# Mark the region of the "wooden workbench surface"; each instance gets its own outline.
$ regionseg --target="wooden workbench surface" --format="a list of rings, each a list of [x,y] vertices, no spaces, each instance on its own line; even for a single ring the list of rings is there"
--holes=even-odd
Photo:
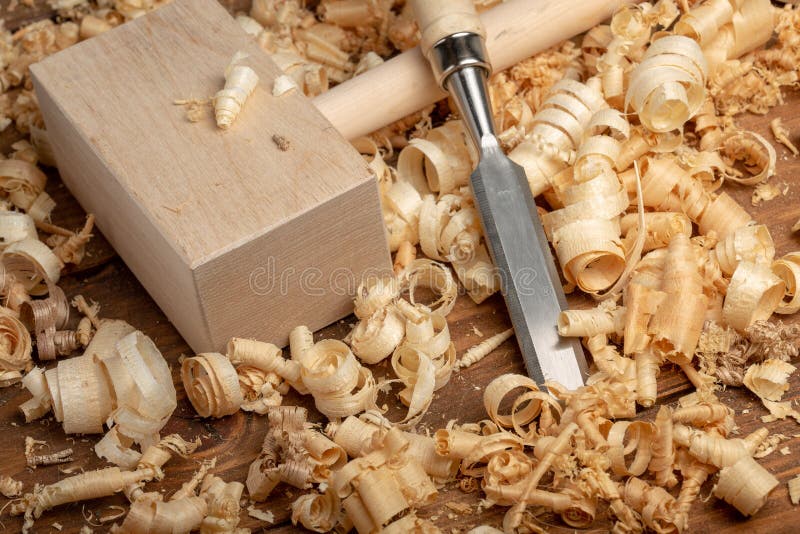
[[[83,264],[64,275],[60,284],[69,297],[79,293],[102,304],[102,317],[124,319],[153,338],[171,366],[178,393],[178,406],[162,434],[177,432],[186,438],[201,437],[204,444],[190,460],[174,459],[167,465],[165,481],[148,485],[169,494],[192,475],[199,461],[217,456],[216,473],[226,480],[245,480],[248,466],[258,453],[266,428],[266,417],[241,412],[218,421],[199,420],[185,396],[179,379],[177,359],[191,351],[100,234],[92,242]],[[759,513],[747,522],[734,509],[712,497],[706,504],[697,499],[690,516],[690,533],[768,532],[772,534],[797,532],[800,508],[789,503],[786,481],[800,473],[800,425],[790,419],[768,425],[769,431],[795,437],[781,445],[790,447],[790,456],[775,452],[759,461],[782,482]],[[54,452],[72,446],[75,460],[68,467],[88,470],[104,466],[91,449],[100,436],[67,436],[52,418],[26,425],[17,407],[30,396],[17,385],[0,390],[0,473],[22,480],[28,492],[35,483],[49,484],[65,477],[56,466],[27,470],[23,453],[25,436],[46,441]],[[421,425],[433,431],[451,420],[476,421],[485,417],[481,391],[497,374],[525,371],[513,338],[476,366],[455,375],[447,386],[439,390]],[[751,212],[755,219],[769,226],[779,255],[800,249],[800,239],[789,232],[792,224],[800,218],[800,160],[778,144],[777,176],[772,179],[774,183],[786,182],[790,187],[786,196],[752,207],[749,188],[729,184],[724,187]],[[488,336],[511,326],[500,295],[496,295],[477,307],[464,295],[447,318],[458,353],[480,340],[474,329]],[[420,516],[432,518],[446,533],[453,529],[463,531],[480,524],[499,526],[505,508],[496,507],[477,515],[460,515],[443,506],[448,500],[476,504],[481,495],[463,493],[451,484],[443,488],[435,504],[420,511]],[[76,532],[87,523],[83,513],[101,514],[113,505],[126,505],[123,495],[82,504],[63,506],[46,514],[36,522],[35,532],[54,532],[53,523],[61,524],[64,532]],[[274,513],[276,523],[269,525],[242,514],[242,525],[257,531],[288,532],[300,530],[289,523],[290,504],[300,491],[280,485],[268,502],[257,507]],[[731,389],[720,394],[721,398],[736,410],[736,420],[742,434],[762,426],[759,418],[767,412],[747,390]],[[768,131],[769,118],[780,116],[790,131],[800,133],[800,92],[786,94],[786,104],[774,110],[768,117],[744,117],[738,122],[772,139]],[[53,218],[55,223],[74,229],[82,224],[84,214],[53,172],[47,190],[58,203]],[[44,0],[37,0],[33,9],[21,6],[9,14],[5,10],[9,0],[0,0],[0,14],[9,29],[51,15]],[[690,387],[678,371],[665,369],[659,378],[659,403],[673,403]],[[314,334],[316,339],[344,337],[353,321],[352,317]],[[314,408],[310,398],[291,393],[283,404],[308,406],[312,422],[324,419]],[[22,522],[3,513],[0,520],[4,532],[18,532]],[[0,148],[5,154],[17,135],[10,126],[0,136]],[[794,375],[786,399],[800,400],[800,376]],[[592,532],[605,532],[611,524],[600,515]],[[572,307],[585,307],[591,304],[584,298],[570,297]],[[570,532],[550,517],[542,520],[554,522],[550,532]],[[245,0],[228,0],[221,3],[239,8],[250,3]],[[374,370],[378,378],[390,371],[384,362]],[[641,412],[640,417],[651,421],[656,412],[652,409]],[[709,495],[712,481],[705,485],[700,497]],[[93,527],[95,532],[107,532],[108,525]]]

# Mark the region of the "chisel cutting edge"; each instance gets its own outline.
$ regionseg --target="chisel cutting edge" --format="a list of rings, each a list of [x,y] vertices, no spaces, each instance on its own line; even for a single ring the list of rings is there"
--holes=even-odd
[[[471,177],[471,186],[490,252],[498,271],[505,300],[528,373],[538,383],[553,380],[571,389],[581,386],[587,370],[586,361],[578,339],[560,337],[556,326],[559,313],[566,308],[566,301],[558,274],[523,169],[504,155],[496,137],[488,99],[487,78],[491,70],[485,48],[484,32],[471,0],[413,0],[413,7],[422,32],[421,49],[430,62],[437,81],[452,96],[479,155],[479,162]]]

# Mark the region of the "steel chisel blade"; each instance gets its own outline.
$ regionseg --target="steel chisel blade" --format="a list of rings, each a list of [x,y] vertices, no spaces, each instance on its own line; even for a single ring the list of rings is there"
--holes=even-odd
[[[471,177],[472,189],[492,257],[500,275],[504,297],[529,376],[539,384],[551,379],[570,389],[582,386],[587,372],[586,360],[578,338],[562,338],[557,331],[558,316],[567,306],[559,277],[523,169],[504,155],[493,137],[482,141],[480,162]]]

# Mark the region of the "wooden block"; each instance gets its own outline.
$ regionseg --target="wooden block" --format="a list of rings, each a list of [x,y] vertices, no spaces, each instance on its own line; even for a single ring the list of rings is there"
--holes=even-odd
[[[390,272],[390,257],[384,232],[376,180],[358,154],[305,98],[296,92],[273,98],[272,85],[280,70],[215,0],[177,0],[162,9],[47,58],[31,68],[40,105],[63,180],[85,209],[96,214],[98,226],[195,351],[221,350],[231,336],[253,337],[285,345],[291,328],[303,323],[315,330],[351,313],[355,287],[368,269]],[[174,99],[211,97],[224,86],[224,68],[239,49],[249,54],[248,62],[261,79],[230,131],[217,129],[211,107],[200,122],[190,123]],[[291,145],[283,152],[271,137],[283,136]]]

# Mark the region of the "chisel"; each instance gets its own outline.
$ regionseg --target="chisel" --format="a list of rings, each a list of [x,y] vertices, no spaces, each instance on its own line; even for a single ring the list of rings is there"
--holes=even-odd
[[[421,50],[430,63],[436,80],[452,97],[479,155],[479,162],[470,179],[472,191],[479,211],[487,244],[499,274],[504,297],[529,376],[540,384],[551,379],[572,390],[581,386],[587,369],[583,351],[577,339],[559,337],[556,324],[559,313],[566,308],[566,300],[523,168],[508,159],[502,151],[496,137],[488,98],[487,79],[491,69],[485,47],[485,32],[471,0],[413,0],[413,8],[422,33]]]

